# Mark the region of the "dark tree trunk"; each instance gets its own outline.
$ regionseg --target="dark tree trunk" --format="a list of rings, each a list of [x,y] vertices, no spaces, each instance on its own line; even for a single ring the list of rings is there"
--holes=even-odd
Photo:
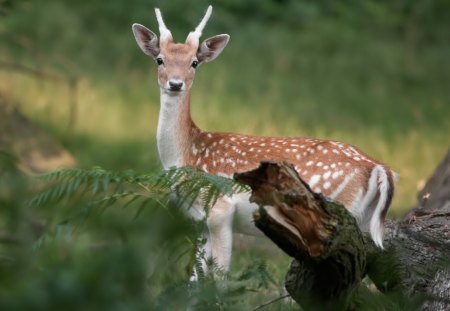
[[[419,205],[409,213],[404,220],[394,221],[386,221],[384,239],[385,251],[375,247],[371,240],[360,232],[352,216],[340,205],[328,201],[321,196],[313,193],[288,163],[262,163],[257,170],[235,175],[236,179],[252,187],[251,200],[259,204],[260,208],[254,215],[256,226],[284,251],[294,258],[287,273],[285,282],[286,288],[293,298],[306,309],[310,306],[333,310],[344,309],[361,309],[362,305],[358,295],[364,291],[365,285],[360,285],[363,278],[367,273],[379,290],[386,293],[396,293],[419,304],[423,310],[450,310],[450,151],[419,195]]]

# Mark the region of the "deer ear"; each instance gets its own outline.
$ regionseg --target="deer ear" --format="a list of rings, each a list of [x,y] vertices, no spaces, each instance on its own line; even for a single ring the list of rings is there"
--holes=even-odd
[[[197,53],[197,58],[199,62],[208,62],[214,60],[223,50],[227,44],[229,40],[230,36],[226,34],[223,34],[211,37],[203,41],[199,47]]]
[[[159,41],[157,35],[150,30],[144,26],[136,23],[132,25],[132,30],[135,38],[138,45],[144,53],[154,58],[159,55],[160,51],[159,46]]]

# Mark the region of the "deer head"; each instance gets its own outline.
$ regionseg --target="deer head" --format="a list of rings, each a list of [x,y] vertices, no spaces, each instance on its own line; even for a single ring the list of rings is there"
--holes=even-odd
[[[192,85],[196,70],[202,63],[211,61],[219,55],[228,43],[229,39],[229,35],[225,34],[218,35],[208,38],[199,45],[199,40],[203,30],[212,12],[212,6],[209,6],[205,15],[194,31],[190,32],[186,39],[185,43],[174,43],[172,35],[170,31],[166,26],[163,20],[160,10],[156,7],[155,11],[159,27],[160,36],[159,40],[156,34],[144,26],[136,23],[132,26],[133,33],[138,45],[145,54],[150,56],[155,60],[158,65],[158,82],[162,92],[175,95],[190,89]]]

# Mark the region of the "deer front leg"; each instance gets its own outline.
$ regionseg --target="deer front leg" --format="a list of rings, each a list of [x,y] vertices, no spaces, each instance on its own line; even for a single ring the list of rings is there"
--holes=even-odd
[[[227,199],[223,198],[217,201],[210,211],[207,220],[207,226],[209,231],[211,247],[211,255],[217,265],[222,271],[226,272],[229,270],[232,250],[232,229],[234,213],[234,207]]]

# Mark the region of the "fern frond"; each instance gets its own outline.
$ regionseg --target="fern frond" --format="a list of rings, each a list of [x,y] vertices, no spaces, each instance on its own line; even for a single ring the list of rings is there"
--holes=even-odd
[[[37,195],[27,203],[31,206],[40,206],[50,203],[55,203],[65,198],[81,197],[89,200],[91,206],[107,207],[120,202],[126,207],[132,204],[137,204],[140,200],[140,205],[136,214],[136,218],[150,202],[156,202],[160,205],[166,205],[174,193],[177,204],[189,207],[200,201],[206,208],[214,204],[221,195],[231,196],[235,193],[248,191],[248,188],[229,178],[208,174],[196,168],[188,167],[174,168],[150,174],[143,174],[131,170],[123,171],[109,171],[96,166],[89,170],[76,168],[70,168],[38,176],[49,184],[48,188]]]
[[[267,288],[271,284],[275,284],[276,282],[272,277],[267,270],[267,266],[265,262],[261,260],[256,260],[244,270],[238,278],[238,280],[242,281],[252,279],[256,280],[258,288]]]

